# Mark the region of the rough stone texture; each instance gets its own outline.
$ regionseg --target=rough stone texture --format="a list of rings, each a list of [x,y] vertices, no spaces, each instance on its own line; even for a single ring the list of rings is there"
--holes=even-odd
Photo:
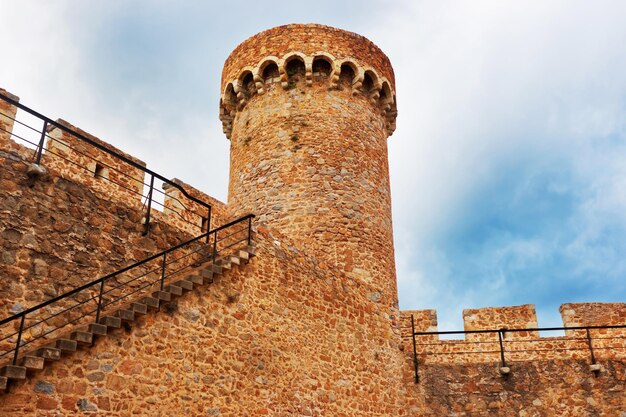
[[[463,311],[464,330],[469,331],[473,330],[496,329],[513,329],[538,328],[535,307],[534,305],[522,305],[524,306],[486,308],[476,309],[468,309]],[[504,335],[505,340],[527,338],[535,338],[539,336],[538,332],[534,331],[524,332],[505,332]],[[498,335],[494,333],[491,334],[469,333],[466,338],[471,341],[498,340]]]
[[[236,212],[253,212],[259,216],[259,221],[268,223],[302,244],[324,264],[341,268],[351,277],[372,284],[387,305],[397,305],[397,295],[393,246],[385,119],[380,107],[365,94],[355,94],[349,89],[329,89],[329,78],[321,77],[307,85],[305,73],[289,73],[287,89],[275,82],[266,83],[263,93],[250,96],[243,107],[235,113],[232,124],[229,208]],[[228,79],[237,66],[241,69],[264,54],[285,55],[301,46],[319,51],[325,45],[334,45],[329,52],[339,56],[359,56],[391,74],[387,58],[362,37],[333,29],[326,31],[323,27],[303,25],[263,32],[245,42],[233,52],[224,69],[224,79]],[[311,42],[293,42],[310,31]]]
[[[144,172],[139,168],[131,165],[90,144],[84,142],[68,131],[53,126],[47,132],[48,138],[46,146],[46,153],[51,157],[46,159],[45,166],[49,169],[55,170],[62,177],[85,185],[97,191],[102,195],[110,196],[113,200],[122,201],[132,207],[141,207],[144,184]],[[145,168],[146,164],[138,159],[127,154],[63,120],[59,119],[57,123],[70,130],[76,132],[107,149],[122,155],[139,166]]]
[[[395,84],[394,73],[388,58],[374,43],[362,36],[352,32],[317,24],[292,24],[277,27],[258,33],[240,44],[230,55],[225,63],[222,78],[222,86],[224,87],[227,81],[237,78],[244,67],[255,67],[263,57],[270,56],[281,58],[289,52],[297,51],[307,55],[324,52],[338,58],[352,58],[359,62],[366,63],[391,82],[393,88]]]
[[[163,216],[159,216],[165,221],[179,229],[187,231],[194,236],[207,231],[207,224],[206,220],[208,216],[207,208],[186,197],[178,188],[165,183],[163,189],[165,194]],[[224,224],[238,216],[231,216],[226,207],[226,204],[198,190],[178,179],[174,179],[173,181],[184,188],[186,192],[193,197],[211,205],[211,214],[210,229],[213,229],[217,226]]]
[[[0,100],[0,144],[2,144],[2,149],[6,150],[6,146],[11,139],[11,134],[13,129],[14,121],[17,109],[15,106],[3,100]],[[0,94],[10,98],[18,102],[20,98],[12,94],[1,88],[0,89]]]
[[[73,175],[62,172],[63,164],[54,164],[56,156],[44,153],[41,164],[48,169],[46,174],[35,179],[28,176],[33,151],[9,139],[8,151],[0,150],[0,264],[0,318],[10,316],[156,253],[191,238],[190,234],[171,226],[162,220],[153,219],[148,236],[143,236],[144,227],[141,220],[146,210],[136,205],[129,206],[126,193],[107,192],[89,182],[77,182]],[[26,342],[83,313],[94,309],[96,301],[92,300],[51,320],[41,322],[38,314],[30,314],[25,324],[34,326],[24,333],[21,341]],[[93,287],[40,312],[46,316],[95,295],[97,288]],[[106,285],[113,286],[155,268],[160,259],[114,279]],[[193,262],[201,253],[178,261],[172,256],[171,270],[180,267],[183,262]],[[1,327],[0,336],[12,333],[19,324],[16,320]],[[11,349],[15,342],[15,336],[0,341],[0,352]],[[133,288],[146,281],[157,279],[154,272],[138,280],[128,288]],[[181,256],[198,247],[177,251],[176,256]],[[57,331],[46,335],[46,339],[58,337]],[[109,294],[121,294],[121,289]]]
[[[505,360],[512,373],[506,376],[500,375],[500,348],[497,337],[472,334],[461,340],[439,340],[436,335],[416,335],[416,347],[420,382],[416,385],[412,355],[411,318],[413,314],[416,333],[437,331],[436,311],[432,310],[418,311],[402,311],[400,323],[406,356],[405,376],[410,415],[431,416],[618,416],[626,410],[626,335],[622,329],[596,329],[589,331],[596,361],[601,367],[597,375],[591,370],[591,353],[585,331],[567,331],[563,337],[541,337],[534,332],[505,333],[504,345]],[[504,327],[521,329],[537,326],[534,305],[464,310],[465,330],[498,329]],[[580,303],[562,305],[564,326],[601,325],[626,325],[626,303]]]
[[[436,311],[397,311],[385,138],[392,132],[395,109],[392,69],[387,59],[372,43],[357,35],[317,25],[291,25],[256,34],[233,52],[224,69],[221,117],[232,143],[230,205],[216,204],[212,226],[252,210],[269,226],[257,225],[257,255],[249,264],[231,269],[208,285],[197,289],[130,324],[52,364],[25,381],[12,384],[9,394],[0,394],[0,415],[203,416],[504,416],[626,417],[626,336],[623,330],[592,330],[590,334],[599,370],[593,373],[587,333],[572,329],[562,337],[540,337],[531,331],[505,333],[504,346],[509,375],[501,375],[499,339],[474,335],[462,340],[440,340],[434,335],[419,336],[416,344],[420,381],[415,383],[411,314],[417,331],[437,331]],[[0,244],[1,248],[0,310],[13,315],[44,298],[81,284],[84,270],[97,274],[175,243],[186,233],[202,225],[195,216],[171,219],[172,211],[188,205],[177,190],[166,188],[165,213],[157,213],[151,238],[140,238],[141,212],[121,201],[105,201],[94,194],[93,181],[60,177],[54,169],[35,182],[27,180],[25,157],[33,152],[10,142],[0,156]],[[533,328],[537,323],[534,306],[523,306],[465,310],[465,329]],[[566,326],[626,324],[626,304],[565,304],[560,309]],[[348,57],[355,63],[355,76],[346,78],[341,68]],[[275,54],[276,73],[264,73],[265,57]],[[328,57],[329,67],[315,67],[315,57]],[[366,83],[366,68],[370,68],[378,83]],[[304,67],[289,67],[291,59],[302,59]],[[207,197],[184,183],[191,195]]]
[[[403,416],[402,380],[399,341],[386,307],[365,296],[372,289],[363,283],[346,277],[341,271],[320,268],[285,236],[261,228],[257,235],[257,256],[245,267],[230,270],[212,284],[195,290],[177,301],[177,312],[170,314],[164,311],[146,316],[128,331],[116,330],[111,337],[99,339],[93,348],[79,351],[50,366],[45,372],[28,381],[15,384],[5,403],[0,401],[0,414],[53,416],[58,409],[68,416],[81,415],[80,409],[87,403],[97,405],[100,415],[115,416],[142,415],[149,416],[196,415],[243,416]],[[35,389],[41,380],[56,384],[53,394],[38,393]]]
[[[25,158],[32,157],[33,151],[19,145],[12,139],[12,135],[14,126],[14,121],[17,111],[17,107],[3,100],[0,100],[0,150],[20,155]],[[19,102],[19,97],[1,88],[0,89],[0,94],[13,100]]]
[[[609,360],[605,362],[605,372],[594,378],[586,361],[555,361],[528,361],[515,365],[510,375],[505,378],[499,374],[497,364],[428,365],[422,368],[420,384],[415,384],[407,378],[408,416],[433,417],[447,416],[462,417],[597,417],[621,417],[626,409],[626,389],[624,383],[626,368],[624,360]]]

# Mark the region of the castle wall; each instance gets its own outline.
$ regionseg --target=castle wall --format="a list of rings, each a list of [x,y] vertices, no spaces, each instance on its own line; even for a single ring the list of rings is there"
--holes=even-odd
[[[129,330],[116,330],[113,336],[98,340],[92,348],[79,351],[53,364],[42,374],[35,374],[32,380],[14,385],[11,393],[0,400],[0,414],[52,416],[59,412],[66,416],[82,415],[82,410],[92,410],[94,415],[119,416],[265,416],[402,416],[404,412],[400,367],[399,339],[385,306],[366,296],[373,289],[332,269],[320,267],[284,236],[261,228],[257,234],[257,255],[248,265],[230,270],[211,284],[196,289],[155,313],[145,316]]]
[[[104,186],[89,172],[78,170],[54,152],[44,152],[41,162],[47,173],[36,177],[31,173],[34,150],[27,148],[5,136],[0,151],[0,317],[5,318],[59,295],[198,235],[200,227],[192,234],[170,225],[169,216],[154,210],[149,235],[143,236],[145,209],[140,203],[140,196],[113,188],[117,183],[111,182]],[[71,305],[98,291],[95,287],[29,316],[25,324],[35,326],[23,335],[22,341],[27,341],[51,329],[48,325],[55,325],[94,308],[94,301],[59,316],[52,322],[47,321],[34,325],[42,318]],[[197,245],[179,251],[170,258],[168,268],[173,270],[202,256],[202,251],[177,262],[177,257],[197,249]],[[142,267],[110,280],[110,285],[133,278],[155,268],[156,260]],[[0,339],[0,354],[14,346],[15,336],[7,340]],[[0,337],[15,330],[13,322],[0,327]],[[11,132],[12,121],[4,119],[3,129]],[[143,280],[155,279],[156,272],[151,272]],[[82,161],[83,155],[74,155],[75,161]],[[59,336],[53,332],[46,339]],[[93,156],[100,157],[103,152],[99,151]],[[78,142],[71,146],[83,147]],[[120,165],[119,170],[127,169]]]
[[[150,234],[144,238],[141,220],[144,213],[139,207],[129,207],[123,202],[100,198],[92,189],[58,176],[54,170],[34,181],[30,180],[27,174],[29,164],[18,155],[0,150],[0,247],[2,251],[0,282],[0,317],[6,317],[93,280],[131,263],[145,258],[192,237],[164,223],[154,223]],[[42,165],[48,165],[45,158]]]
[[[511,371],[506,375],[501,375],[500,348],[497,334],[469,334],[457,340],[439,340],[437,335],[416,335],[419,383],[415,383],[411,321],[413,315],[416,333],[438,331],[435,310],[416,311],[402,311],[400,323],[405,353],[404,377],[412,415],[419,416],[620,416],[626,411],[626,331],[622,329],[590,329],[590,337],[597,368],[592,367],[592,356],[585,330],[566,331],[565,336],[541,336],[534,331],[524,332],[505,332],[503,341],[506,365]],[[524,306],[472,309],[463,312],[465,330],[537,328],[535,306]],[[624,325],[626,321],[626,303],[575,303],[561,306],[564,326],[591,326]]]
[[[17,109],[17,108],[4,100],[0,100],[0,145],[2,145],[2,149],[6,149],[6,145],[11,141],[11,133],[13,129],[14,121]],[[19,101],[19,97],[16,96],[10,93],[5,90],[0,88],[0,94],[8,97],[14,100]]]
[[[184,230],[193,235],[197,235],[207,231],[207,208],[188,198],[177,188],[166,183],[163,184],[164,198],[163,216],[158,217],[181,230]],[[186,192],[193,197],[211,205],[211,211],[210,230],[235,219],[241,216],[232,216],[226,204],[198,190],[178,179],[173,179],[173,181],[184,188]],[[244,215],[249,213],[241,213]]]
[[[48,137],[45,150],[51,157],[47,159],[47,168],[55,170],[60,176],[85,185],[104,196],[123,202],[128,206],[140,208],[142,204],[142,195],[144,187],[144,173],[142,169],[133,166],[81,140],[67,131],[52,126],[47,133]],[[146,164],[142,161],[127,154],[63,120],[57,120],[61,125],[75,131],[106,148],[126,157],[140,166],[145,168]]]
[[[17,107],[3,100],[0,100],[0,150],[20,155],[24,158],[32,157],[34,151],[28,149],[17,144],[11,137],[13,130],[17,111]],[[0,94],[1,94],[19,102],[19,98],[11,93],[1,88],[0,89]]]

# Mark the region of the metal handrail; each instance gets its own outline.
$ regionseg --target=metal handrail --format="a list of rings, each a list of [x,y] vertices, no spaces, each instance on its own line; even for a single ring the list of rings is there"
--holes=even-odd
[[[180,268],[168,275],[164,274],[167,264],[167,256],[177,250],[185,247],[195,242],[199,242],[205,245],[211,251],[211,255],[204,259],[215,259],[218,253],[217,243],[233,235],[232,233],[218,240],[218,232],[247,221],[247,227],[238,229],[237,234],[247,230],[247,234],[234,244],[245,242],[250,246],[252,237],[252,220],[256,215],[248,214],[207,232],[139,261],[104,276],[30,308],[6,318],[0,321],[0,326],[18,320],[20,321],[18,331],[3,338],[2,340],[17,335],[17,340],[14,348],[5,352],[1,357],[13,350],[13,364],[16,364],[21,346],[28,344],[34,340],[43,337],[40,336],[23,344],[21,342],[23,331],[34,326],[30,325],[25,328],[25,320],[27,315],[41,310],[46,307],[91,288],[95,289],[99,286],[98,294],[51,316],[53,317],[97,298],[98,302],[98,308],[80,317],[53,329],[55,331],[86,316],[95,312],[96,316],[95,322],[98,323],[100,314],[104,307],[127,297],[135,292],[121,296],[103,305],[103,295],[109,291],[104,292],[104,283],[124,273],[147,264],[162,257],[162,273],[158,280],[150,282],[139,289],[142,289],[160,282],[161,290],[164,284],[165,278],[174,275],[187,267]],[[169,263],[176,262],[184,257],[180,257]],[[208,242],[213,235],[212,245]],[[51,319],[47,317],[39,322]],[[127,284],[133,280],[123,283]],[[230,244],[226,248],[234,245]]]
[[[211,212],[212,208],[211,204],[205,202],[193,196],[187,192],[183,186],[155,172],[125,156],[85,136],[80,133],[57,122],[5,95],[0,92],[0,99],[30,114],[43,121],[43,126],[40,141],[37,145],[35,158],[38,165],[42,157],[44,139],[47,137],[46,132],[47,127],[50,125],[68,133],[80,140],[87,143],[135,168],[140,170],[146,174],[150,175],[150,189],[148,195],[148,209],[144,229],[144,234],[148,234],[149,228],[151,203],[155,177],[156,178],[177,189],[188,199],[202,206],[207,209],[207,219],[206,230],[210,229],[211,221]]]
[[[592,339],[603,339],[601,338],[592,338],[589,330],[610,329],[626,329],[626,324],[622,325],[591,325],[587,326],[553,327],[517,328],[481,329],[475,330],[439,331],[415,331],[415,323],[414,316],[411,314],[411,333],[413,345],[413,359],[415,375],[414,374],[415,382],[419,382],[417,345],[421,346],[425,344],[418,344],[415,336],[440,335],[493,334],[498,334],[498,340],[489,340],[473,342],[468,342],[462,339],[458,342],[471,343],[488,343],[492,344],[497,342],[499,345],[499,350],[486,352],[484,351],[476,352],[472,351],[464,352],[445,352],[448,354],[465,353],[470,354],[499,353],[501,367],[507,367],[504,345],[506,343],[518,343],[544,341],[544,339],[519,339],[509,340],[505,339],[505,333],[553,331],[585,331],[585,337],[567,337],[560,340],[567,341],[586,341],[590,356],[591,364],[596,365],[596,359]],[[554,348],[555,351],[564,350],[564,348]],[[438,345],[435,343],[430,343],[426,345]],[[568,350],[584,350],[580,348]],[[510,354],[519,351],[509,351]],[[545,339],[546,342],[551,339]]]

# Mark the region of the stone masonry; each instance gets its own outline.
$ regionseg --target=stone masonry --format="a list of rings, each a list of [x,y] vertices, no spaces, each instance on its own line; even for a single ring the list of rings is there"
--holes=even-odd
[[[220,118],[232,148],[228,205],[176,180],[190,195],[212,204],[211,229],[249,212],[255,213],[256,257],[134,320],[87,345],[10,384],[8,392],[0,393],[0,416],[255,416],[524,417],[626,417],[626,330],[617,329],[569,330],[562,336],[538,335],[536,311],[532,305],[464,310],[464,330],[502,329],[507,372],[503,372],[498,334],[471,334],[450,341],[433,334],[412,337],[412,323],[418,333],[438,330],[435,310],[398,311],[386,140],[393,132],[397,116],[394,73],[388,58],[372,42],[356,34],[320,25],[285,25],[258,34],[239,45],[225,62],[221,85]],[[51,128],[41,164],[45,173],[32,177],[32,151],[11,137],[16,108],[0,99],[0,319],[6,317],[206,231],[205,210],[169,184],[163,188],[163,208],[154,212],[149,234],[144,235],[145,207],[138,195],[146,181],[141,170],[120,165],[100,150],[84,148],[66,131]],[[561,310],[564,326],[626,325],[626,303],[564,303]],[[112,150],[112,146],[64,121],[62,125]],[[66,160],[81,161],[88,169],[77,169]],[[0,330],[0,349],[10,349]],[[414,347],[420,381],[415,380]],[[0,94],[19,100],[2,89]],[[142,166],[140,159],[125,155]]]

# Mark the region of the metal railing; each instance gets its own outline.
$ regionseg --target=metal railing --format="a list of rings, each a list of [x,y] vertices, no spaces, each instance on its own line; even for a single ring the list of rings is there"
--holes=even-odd
[[[7,96],[0,93],[0,99],[32,116],[35,120],[28,122],[0,111],[0,116],[9,120],[25,133],[20,134],[4,129],[0,124],[0,132],[4,132],[14,140],[35,148],[31,161],[40,166],[43,155],[51,155],[66,163],[88,172],[94,176],[93,169],[84,165],[84,160],[88,160],[98,164],[102,168],[115,172],[118,177],[133,183],[142,184],[144,190],[140,192],[119,181],[115,181],[107,176],[96,176],[101,180],[108,181],[115,184],[126,192],[136,194],[139,202],[143,201],[142,209],[146,209],[144,225],[144,235],[150,231],[151,212],[154,204],[159,205],[175,214],[179,220],[197,227],[203,232],[211,229],[211,205],[191,195],[180,184],[168,179],[126,156],[58,122],[51,119]],[[143,173],[143,178],[136,178],[105,162],[93,156],[51,136],[48,132],[51,127],[57,128],[84,143],[112,157],[116,160]],[[186,206],[181,200],[170,196],[174,200],[184,209],[182,213],[172,207],[167,207],[155,197],[155,192],[165,196],[164,192],[155,188],[155,179],[179,190],[186,198],[202,207],[207,212],[199,213]],[[45,144],[46,140],[60,147],[71,149],[73,155],[64,155],[59,150],[46,149]],[[189,213],[200,218],[196,222],[190,222],[184,213]],[[40,129],[33,126],[37,121],[42,124]]]
[[[480,355],[491,354],[498,355],[500,366],[504,368],[508,366],[507,355],[518,354],[526,354],[534,352],[557,351],[588,351],[589,359],[592,365],[597,364],[595,351],[601,349],[626,349],[626,344],[619,346],[612,346],[594,347],[593,340],[607,340],[626,339],[626,333],[623,337],[618,335],[599,337],[592,337],[591,331],[596,330],[626,329],[626,324],[620,325],[579,326],[563,327],[523,328],[508,328],[477,330],[447,331],[430,331],[416,332],[414,318],[411,314],[411,331],[413,346],[413,358],[415,383],[419,382],[418,346],[422,347],[435,346],[439,347],[448,342],[456,342],[460,345],[468,344],[491,345],[497,344],[497,348],[493,350],[482,350],[426,352],[420,351],[419,355]],[[497,335],[499,339],[487,340],[438,340],[427,343],[423,343],[418,340],[421,336],[466,335],[474,334]],[[584,332],[577,336],[568,336],[561,338],[526,337],[515,339],[507,339],[505,334],[544,332],[550,331]],[[563,346],[543,349],[537,347],[528,349],[509,349],[505,347],[525,343],[532,343],[534,342],[548,342],[553,343],[560,342]],[[564,346],[571,342],[582,344],[582,346]]]
[[[0,362],[5,358],[15,365],[26,347],[37,347],[59,336],[62,330],[73,324],[72,330],[91,323],[98,323],[103,313],[113,310],[113,305],[119,305],[124,301],[133,302],[155,291],[163,290],[174,277],[209,260],[214,261],[238,245],[250,245],[252,237],[252,219],[256,216],[249,214],[166,250],[81,286],[0,321]],[[137,274],[128,278],[129,273]]]

